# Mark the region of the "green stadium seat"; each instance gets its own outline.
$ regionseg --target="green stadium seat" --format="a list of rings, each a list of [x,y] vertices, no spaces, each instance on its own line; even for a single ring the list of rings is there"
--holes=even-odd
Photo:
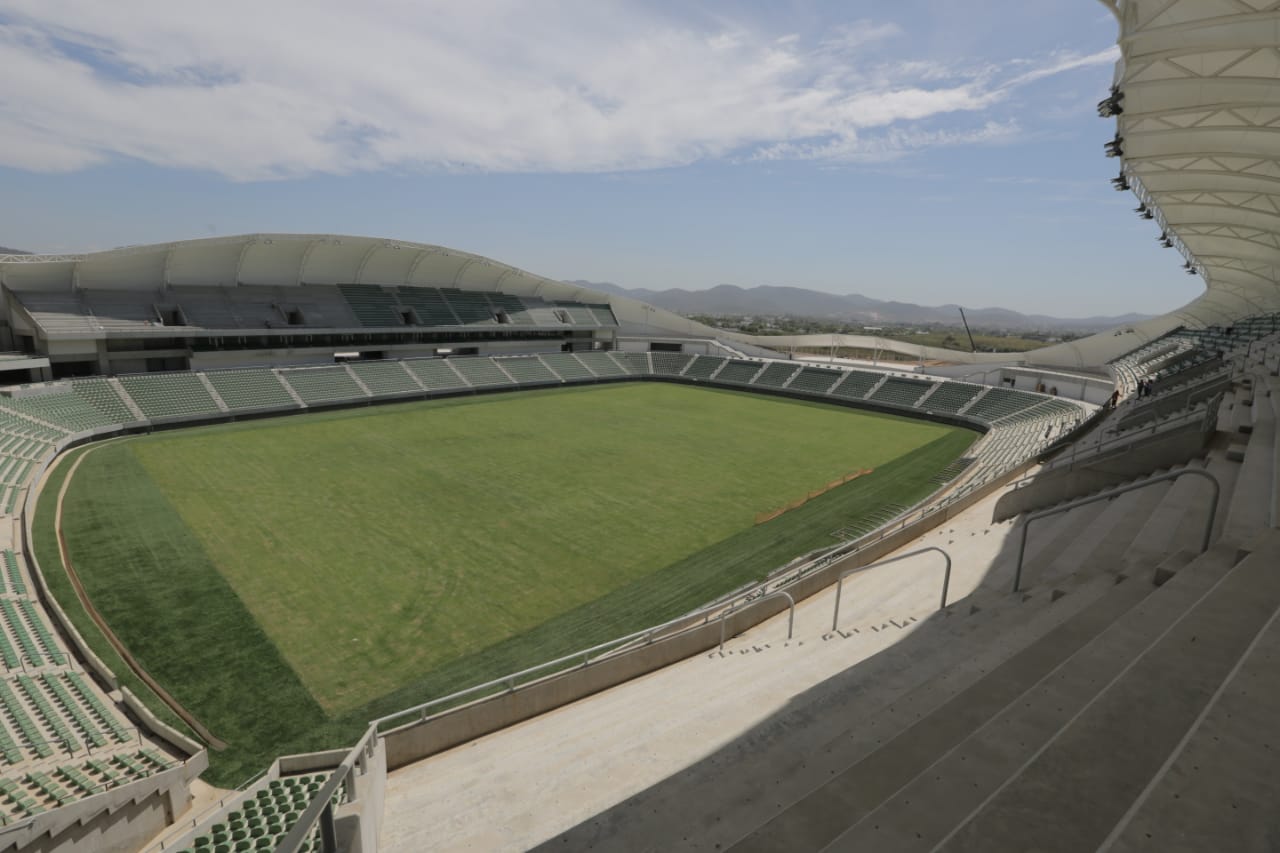
[[[209,371],[204,374],[227,406],[233,411],[247,411],[297,408],[298,404],[273,372],[265,369]]]

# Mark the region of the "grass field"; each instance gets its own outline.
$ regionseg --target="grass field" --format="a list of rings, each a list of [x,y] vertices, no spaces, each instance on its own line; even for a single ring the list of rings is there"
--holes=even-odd
[[[341,745],[355,736],[370,717],[678,615],[831,539],[829,532],[887,503],[911,504],[933,489],[929,478],[966,449],[974,433],[937,424],[753,395],[654,383],[632,383],[597,388],[526,392],[357,410],[164,433],[93,447],[73,478],[63,512],[70,555],[96,605],[141,662],[231,748],[213,756],[212,781],[236,783],[281,752]],[[57,563],[49,516],[66,463],[49,482],[37,521],[37,548],[47,575]],[[755,515],[790,502],[853,470],[875,470],[763,525]]]

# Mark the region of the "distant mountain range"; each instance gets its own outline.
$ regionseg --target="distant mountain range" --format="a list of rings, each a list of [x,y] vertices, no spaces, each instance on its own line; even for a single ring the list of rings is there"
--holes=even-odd
[[[22,250],[14,249],[0,246],[0,254],[29,254],[31,253]]]
[[[568,283],[639,300],[679,314],[781,316],[877,325],[961,325],[957,305],[927,306],[895,301],[883,301],[857,294],[839,295],[793,287],[761,286],[747,289],[726,284],[700,291],[673,289],[658,291],[646,289],[627,289],[611,283],[577,280]],[[1044,330],[1096,330],[1135,323],[1155,315],[1129,314],[1109,317],[1061,318],[1042,315],[1029,315],[1001,308],[966,308],[965,313],[971,327],[987,329]]]

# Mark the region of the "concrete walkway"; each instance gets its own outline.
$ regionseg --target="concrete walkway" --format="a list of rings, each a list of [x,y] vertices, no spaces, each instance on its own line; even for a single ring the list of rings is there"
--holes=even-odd
[[[543,842],[707,757],[785,708],[793,698],[913,633],[938,606],[943,560],[931,553],[846,579],[841,605],[840,633],[830,633],[835,591],[831,588],[796,607],[794,639],[786,640],[787,612],[726,643],[725,650],[698,656],[389,774],[380,848],[386,851],[524,850]],[[905,548],[903,552],[934,545],[948,550],[954,561],[950,598],[953,602],[973,592],[1008,539],[1012,523],[990,524],[997,493]]]

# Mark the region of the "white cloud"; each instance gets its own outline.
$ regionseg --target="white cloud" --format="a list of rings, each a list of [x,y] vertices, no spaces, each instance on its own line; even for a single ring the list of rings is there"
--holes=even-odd
[[[679,165],[720,157],[882,159],[912,148],[1007,138],[1016,126],[989,114],[1010,90],[1051,75],[1106,61],[1106,55],[1060,55],[1015,67],[952,68],[925,61],[870,62],[870,47],[903,34],[892,22],[858,21],[831,29],[816,45],[789,33],[760,33],[749,25],[672,19],[625,0],[454,3],[446,0],[370,0],[357,6],[343,0],[230,0],[201,4],[131,0],[128,15],[116,4],[82,0],[7,0],[0,32],[0,165],[43,171],[75,170],[119,156],[163,166],[201,169],[244,180],[383,169],[470,169],[490,171],[620,171]],[[969,126],[926,127],[923,121],[971,114]]]

